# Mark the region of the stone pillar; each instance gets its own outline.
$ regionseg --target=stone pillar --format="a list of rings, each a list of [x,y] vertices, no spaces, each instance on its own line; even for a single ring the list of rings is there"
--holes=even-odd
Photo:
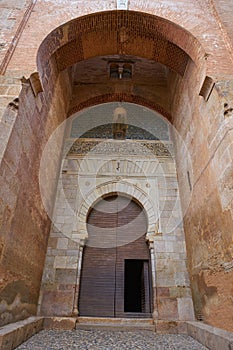
[[[154,320],[158,319],[158,314],[157,299],[156,282],[156,266],[154,250],[154,241],[150,241],[149,243],[149,247],[151,260],[152,280],[153,300],[153,314],[152,312],[153,318]]]
[[[73,309],[72,316],[77,316],[79,315],[78,306],[79,291],[80,285],[80,281],[82,265],[83,251],[85,245],[86,239],[82,239],[80,242],[78,258],[77,267],[77,271],[75,289],[74,296]]]

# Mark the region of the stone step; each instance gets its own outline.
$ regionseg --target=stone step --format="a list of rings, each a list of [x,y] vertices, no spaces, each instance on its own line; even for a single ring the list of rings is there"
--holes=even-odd
[[[143,319],[141,318],[128,319],[126,318],[106,318],[86,317],[78,317],[76,325],[76,329],[90,330],[94,330],[125,331],[133,331],[137,330],[150,331],[155,332],[155,326],[152,318]]]
[[[14,349],[22,343],[43,329],[43,317],[39,317],[33,316],[23,320],[0,327],[0,349],[3,350],[10,350]]]

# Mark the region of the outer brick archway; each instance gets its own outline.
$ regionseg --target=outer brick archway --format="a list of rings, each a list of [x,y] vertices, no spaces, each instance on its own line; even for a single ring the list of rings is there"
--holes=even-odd
[[[41,45],[39,49],[37,58],[38,68],[47,104],[53,107],[60,102],[63,106],[63,120],[86,107],[102,103],[114,101],[127,101],[148,107],[158,112],[170,121],[172,121],[170,105],[172,104],[170,91],[168,86],[165,93],[168,99],[164,102],[140,92],[125,89],[121,86],[115,86],[114,92],[105,93],[97,88],[93,90],[92,96],[76,101],[74,74],[79,64],[97,57],[105,58],[109,56],[118,56],[122,58],[133,57],[158,64],[170,73],[173,80],[181,82],[187,78],[189,71],[193,71],[196,64],[199,64],[200,55],[204,58],[204,53],[198,41],[187,31],[171,22],[158,17],[142,13],[130,11],[112,11],[93,14],[70,21],[51,32]],[[98,69],[95,65],[92,70]],[[108,84],[104,84],[108,90]],[[55,114],[51,112],[51,118]],[[78,310],[74,309],[74,314]],[[169,79],[166,84],[169,85]],[[59,116],[62,116],[59,110]],[[78,89],[82,90],[82,86]]]
[[[141,57],[158,63],[166,67],[179,77],[183,77],[192,64],[198,62],[199,58],[204,52],[200,44],[189,32],[177,25],[169,21],[156,16],[138,12],[130,11],[109,11],[93,14],[81,17],[68,22],[52,31],[43,41],[38,51],[37,59],[38,69],[41,79],[44,91],[48,93],[48,98],[52,98],[52,94],[54,90],[59,73],[73,66],[79,62],[98,56],[119,55],[122,57],[135,56]],[[95,104],[121,99],[125,100],[127,94],[119,92],[113,95],[109,94],[101,98],[97,95],[90,100],[70,110],[69,115],[86,106],[90,103]],[[133,92],[130,97],[133,102],[149,106],[170,119],[169,111],[163,106],[155,101],[146,101],[140,96],[135,96]]]
[[[149,14],[131,11],[108,11],[81,17],[71,21],[57,28],[47,36],[41,45],[38,51],[37,61],[39,70],[43,69],[43,65],[53,59],[56,61],[58,70],[61,71],[79,61],[95,56],[112,54],[133,55],[152,59],[167,66],[183,76],[185,71],[188,60],[191,59],[195,62],[198,58],[198,54],[201,47],[199,43],[189,32],[177,25],[167,20]]]

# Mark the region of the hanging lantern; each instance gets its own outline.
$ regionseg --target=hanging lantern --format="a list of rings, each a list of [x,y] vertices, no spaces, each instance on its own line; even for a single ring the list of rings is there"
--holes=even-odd
[[[126,134],[128,126],[127,121],[127,113],[126,109],[120,106],[121,107],[117,107],[114,111],[113,122],[113,138],[116,139],[121,140],[126,139]]]

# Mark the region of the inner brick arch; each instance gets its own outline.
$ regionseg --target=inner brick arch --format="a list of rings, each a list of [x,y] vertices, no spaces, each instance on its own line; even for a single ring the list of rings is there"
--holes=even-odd
[[[71,116],[78,112],[79,112],[86,108],[94,106],[100,104],[112,102],[126,102],[146,107],[160,114],[161,118],[165,118],[165,120],[167,120],[171,122],[172,118],[171,114],[167,111],[164,108],[154,101],[152,101],[141,96],[125,93],[110,93],[106,94],[98,95],[83,102],[79,103],[78,103],[69,110],[68,115],[69,116]]]

